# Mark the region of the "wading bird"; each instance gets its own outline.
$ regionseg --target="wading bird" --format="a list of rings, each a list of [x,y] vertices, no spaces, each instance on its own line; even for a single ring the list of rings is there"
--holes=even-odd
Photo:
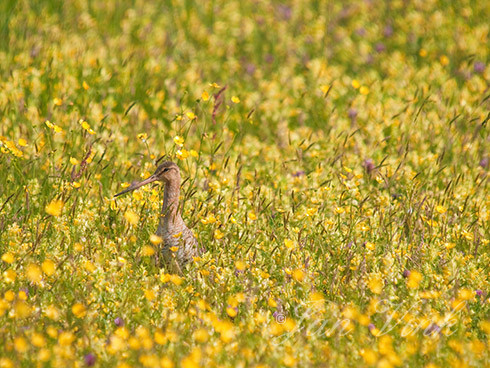
[[[166,266],[169,272],[182,274],[183,267],[190,261],[201,254],[198,243],[191,230],[185,224],[181,216],[181,211],[179,201],[181,179],[179,167],[174,163],[170,161],[166,161],[157,167],[155,173],[145,180],[131,184],[127,189],[115,195],[116,197],[156,181],[164,182],[165,186],[164,191],[164,197],[159,224],[156,234],[162,238],[164,245],[162,251],[163,258]]]

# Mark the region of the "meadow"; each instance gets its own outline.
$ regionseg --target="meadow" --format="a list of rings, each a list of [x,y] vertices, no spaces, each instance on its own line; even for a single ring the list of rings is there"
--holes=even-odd
[[[489,2],[468,0],[271,1],[5,0],[0,2],[0,367],[254,367],[489,367],[490,319],[489,244],[490,240],[489,151]],[[152,174],[161,159],[174,161],[181,167],[183,218],[207,251],[180,275],[170,274],[154,262],[162,241],[154,235],[158,222],[164,186],[155,184],[114,199],[114,194]]]

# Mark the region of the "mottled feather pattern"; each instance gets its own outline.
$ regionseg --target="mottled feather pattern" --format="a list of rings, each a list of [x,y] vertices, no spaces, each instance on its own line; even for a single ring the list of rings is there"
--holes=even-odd
[[[185,224],[180,214],[181,210],[179,202],[180,190],[180,175],[174,180],[166,182],[160,222],[156,233],[163,238],[163,245],[162,254],[166,264],[170,271],[175,272],[175,268],[178,271],[195,257],[200,254],[198,243],[193,233]],[[176,251],[170,250],[174,247],[179,247]]]

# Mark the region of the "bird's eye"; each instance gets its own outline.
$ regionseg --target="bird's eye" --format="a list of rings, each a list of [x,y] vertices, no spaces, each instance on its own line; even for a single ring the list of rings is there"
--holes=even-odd
[[[165,172],[166,172],[170,169],[168,168],[166,168],[162,171]]]

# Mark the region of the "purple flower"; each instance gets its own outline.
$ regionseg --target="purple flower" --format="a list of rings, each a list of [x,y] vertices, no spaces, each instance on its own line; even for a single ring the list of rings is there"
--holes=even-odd
[[[88,366],[93,366],[96,362],[96,356],[92,353],[88,353],[84,358],[85,364]]]
[[[485,64],[483,63],[484,62],[478,61],[474,63],[474,71],[477,73],[482,74],[484,72],[485,68]]]
[[[365,28],[361,27],[357,29],[356,32],[359,36],[363,36],[367,33],[366,32]]]
[[[479,163],[479,165],[483,168],[484,168],[488,167],[489,163],[489,159],[488,157],[484,157]]]
[[[380,53],[386,50],[386,48],[384,44],[380,42],[375,45],[375,50],[379,53]]]
[[[483,296],[483,291],[481,290],[476,290],[476,295],[480,297]]]
[[[362,166],[364,167],[368,174],[369,174],[375,169],[375,165],[373,160],[369,158],[363,161]]]
[[[368,326],[368,329],[371,331],[376,328],[374,324],[370,323]]]
[[[429,336],[438,333],[440,333],[441,329],[437,324],[433,323],[427,327],[424,331],[424,335]]]
[[[394,33],[393,28],[391,25],[386,25],[384,29],[383,33],[385,37],[391,37],[393,34]]]
[[[125,324],[123,319],[119,317],[116,317],[114,321],[115,325],[119,327],[124,326],[124,324]]]
[[[350,121],[355,121],[358,115],[358,113],[356,109],[354,108],[349,108],[348,113],[348,117],[352,120]]]
[[[247,63],[245,69],[247,73],[251,75],[254,74],[254,73],[256,69],[255,65],[252,63]]]
[[[287,21],[288,20],[291,18],[292,14],[292,10],[290,6],[280,4],[277,8],[278,13],[281,18]]]
[[[403,277],[408,278],[410,276],[411,272],[409,270],[405,270],[403,273]]]
[[[292,174],[294,178],[295,177],[305,176],[303,175],[305,175],[305,171],[301,170],[297,171]]]

